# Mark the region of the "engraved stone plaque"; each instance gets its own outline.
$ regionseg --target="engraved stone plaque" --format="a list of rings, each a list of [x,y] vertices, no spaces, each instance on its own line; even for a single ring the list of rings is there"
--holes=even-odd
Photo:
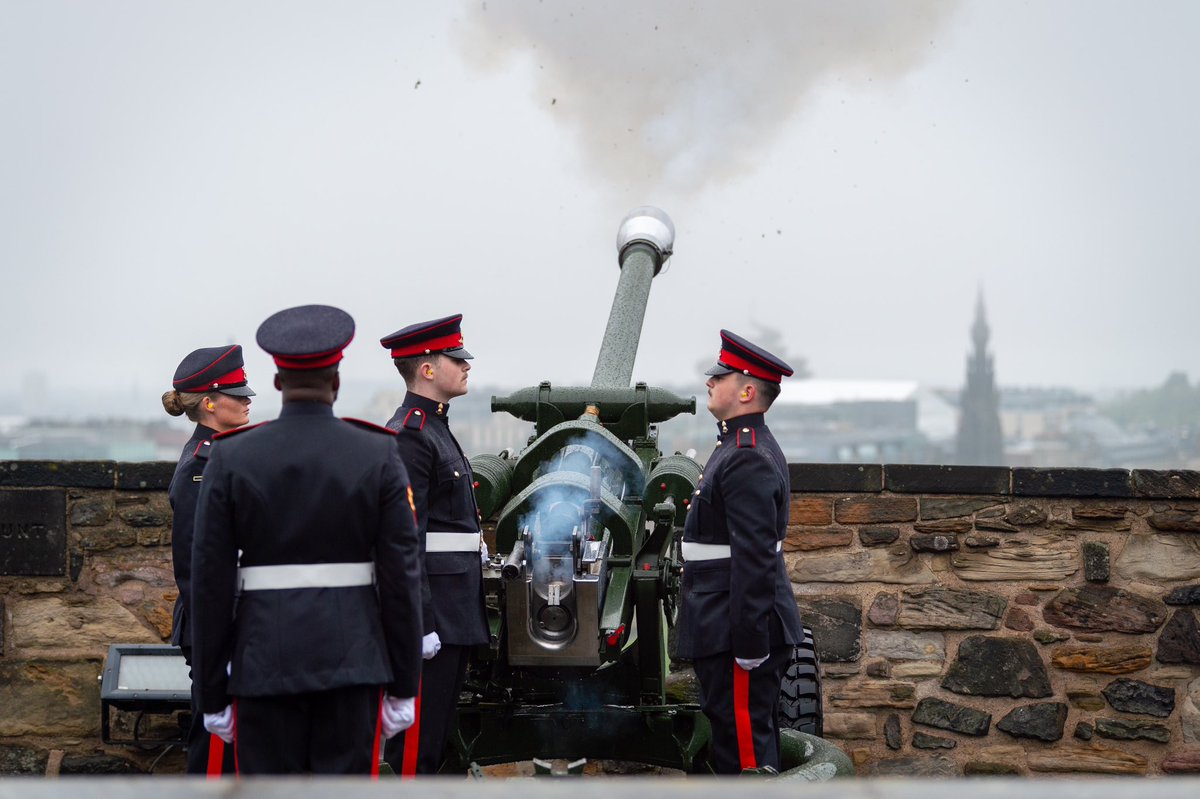
[[[65,574],[66,556],[66,504],[65,493],[62,489],[33,490],[0,489],[0,575],[43,576],[61,576]]]

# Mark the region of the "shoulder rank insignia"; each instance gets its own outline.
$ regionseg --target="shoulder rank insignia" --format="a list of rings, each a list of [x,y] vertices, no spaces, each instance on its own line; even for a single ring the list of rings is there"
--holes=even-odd
[[[427,417],[424,411],[418,408],[414,408],[409,411],[404,420],[403,425],[404,429],[422,430]]]
[[[754,429],[748,427],[738,428],[736,436],[736,446],[739,448],[752,448],[756,447],[756,434]]]
[[[269,422],[261,422],[256,424],[247,425],[218,433],[214,435],[212,440],[215,442],[220,439],[224,439],[249,431],[266,424]]]
[[[373,423],[368,421],[349,417],[342,417],[342,421],[350,423],[361,428],[375,432],[383,433],[394,436],[398,434],[391,429]]]
[[[199,459],[203,460],[207,459],[211,450],[211,440],[202,440],[197,446],[193,453],[193,457]]]

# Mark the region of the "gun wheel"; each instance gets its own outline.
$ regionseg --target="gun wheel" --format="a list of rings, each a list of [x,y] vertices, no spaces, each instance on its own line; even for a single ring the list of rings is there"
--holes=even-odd
[[[778,720],[781,728],[788,728],[820,737],[823,733],[823,707],[821,690],[819,662],[811,629],[804,625],[804,642],[796,646],[782,680],[778,708]]]

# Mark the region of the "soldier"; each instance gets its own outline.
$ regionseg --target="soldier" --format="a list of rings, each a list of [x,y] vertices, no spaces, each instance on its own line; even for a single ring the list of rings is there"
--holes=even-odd
[[[765,422],[765,414],[779,393],[781,377],[793,375],[793,369],[777,357],[727,330],[720,330],[722,345],[717,365],[707,371],[708,409],[718,421],[718,440],[690,504],[682,544],[684,563],[678,637],[678,656],[693,661],[700,688],[701,708],[711,723],[714,766],[719,774],[738,774],[747,770],[778,771],[781,762],[776,711],[781,681],[794,646],[803,640],[802,627],[781,552],[788,519],[790,487],[786,460]]]
[[[191,551],[195,510],[212,436],[248,424],[250,400],[256,393],[248,387],[241,345],[198,348],[183,359],[175,371],[172,390],[161,395],[164,408],[171,416],[187,415],[188,419],[197,423],[190,440],[185,444],[168,490],[172,512],[172,552],[174,573],[179,593],[174,609],[171,644],[179,646],[190,669],[192,648],[187,610],[191,592]],[[214,776],[234,773],[232,749],[224,747],[224,741],[206,732],[198,706],[198,691],[193,683],[192,717],[186,741],[187,773]]]
[[[379,733],[390,737],[411,722],[420,673],[420,552],[408,479],[393,432],[368,423],[334,418],[332,408],[340,383],[337,365],[355,330],[351,317],[335,307],[312,305],[281,310],[262,323],[256,336],[260,346],[274,357],[283,404],[278,420],[225,433],[214,440],[199,499],[193,554],[193,598],[191,607],[195,667],[206,729],[235,744],[239,774],[377,773]]]
[[[470,648],[490,640],[483,599],[481,561],[487,560],[487,549],[481,538],[479,514],[475,504],[470,465],[448,425],[449,401],[467,393],[467,377],[473,356],[462,347],[461,314],[408,326],[381,339],[382,346],[389,350],[408,390],[404,401],[386,426],[397,432],[402,456],[410,476],[425,565],[422,583],[424,630],[422,675],[416,720],[408,731],[385,744],[385,758],[397,775],[435,774],[442,765],[448,733],[465,676]]]

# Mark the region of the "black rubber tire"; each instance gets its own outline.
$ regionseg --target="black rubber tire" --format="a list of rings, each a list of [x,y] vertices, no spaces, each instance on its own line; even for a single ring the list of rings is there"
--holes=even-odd
[[[820,678],[820,667],[811,630],[804,626],[804,642],[794,648],[792,657],[781,682],[781,689],[778,707],[778,720],[780,727],[795,730],[819,737],[823,735],[823,707]]]

